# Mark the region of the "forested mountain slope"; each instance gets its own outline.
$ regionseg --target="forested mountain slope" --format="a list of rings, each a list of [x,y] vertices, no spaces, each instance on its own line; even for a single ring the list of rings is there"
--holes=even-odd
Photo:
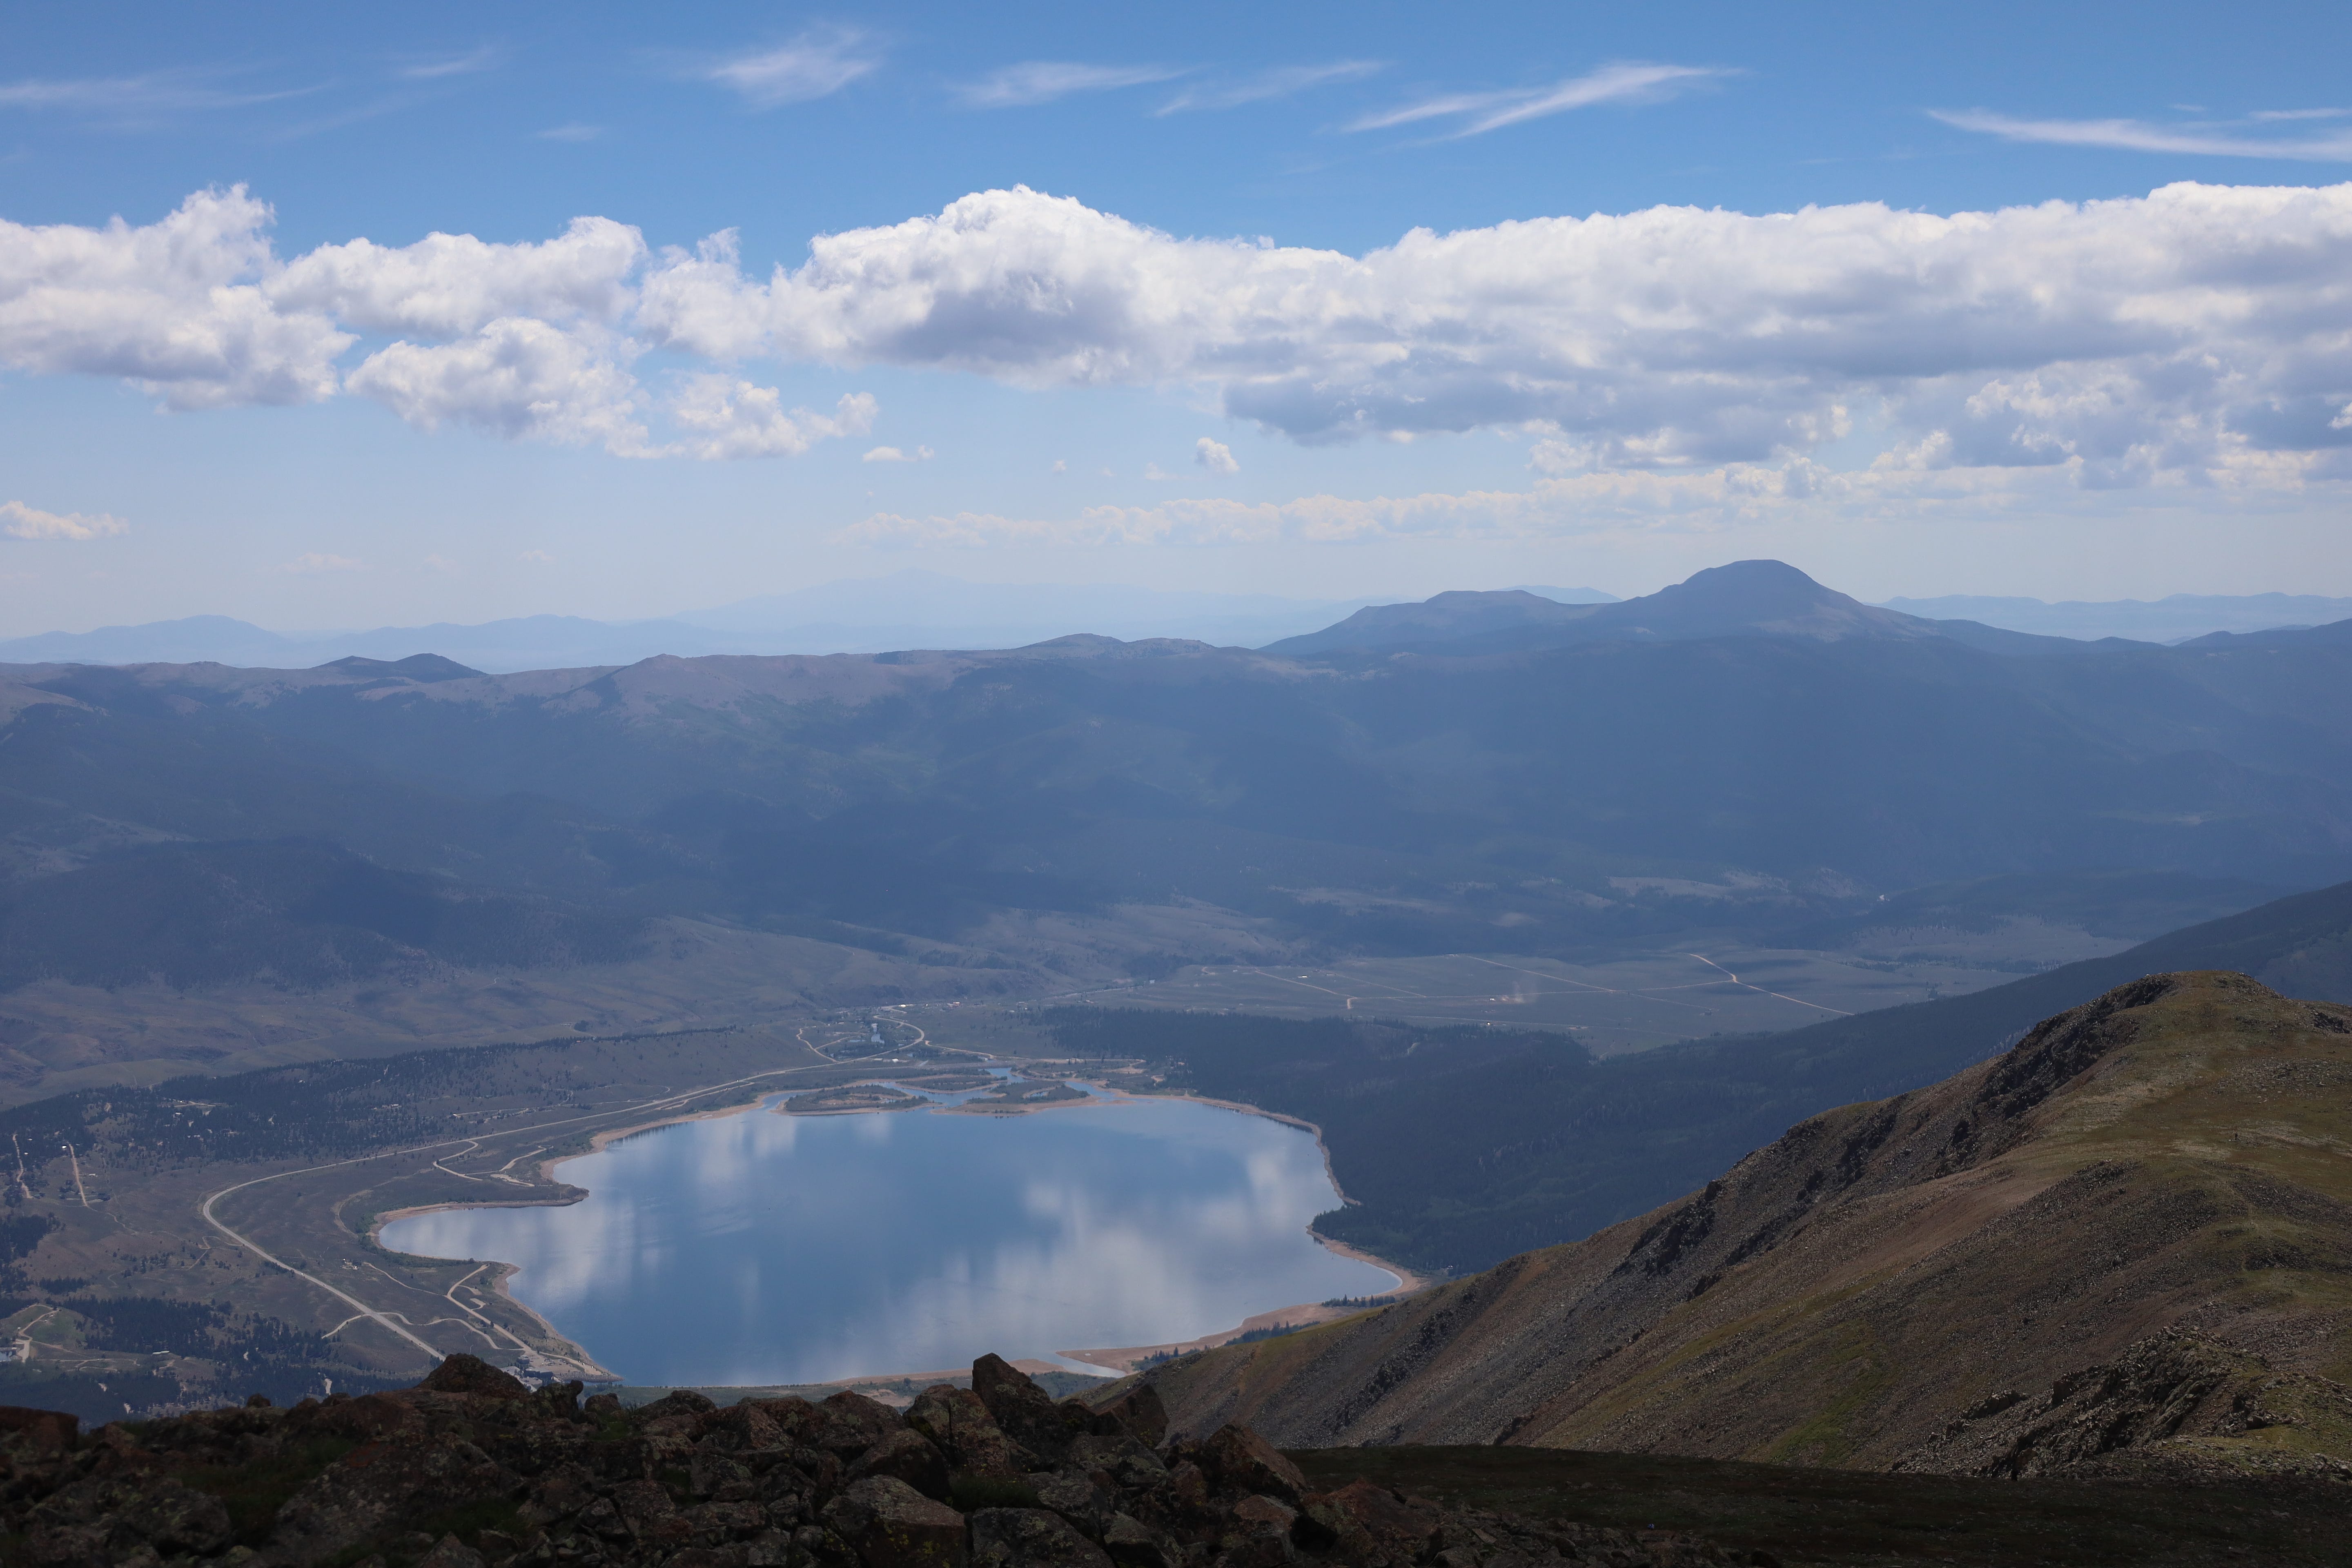
[[[2352,1007],[2290,1001],[2236,973],[2204,972],[2148,976],[2042,1023],[2010,1052],[1926,1089],[1813,1116],[1692,1195],[1574,1244],[1521,1256],[1483,1274],[1324,1328],[1186,1359],[1151,1374],[1181,1429],[1246,1420],[1286,1445],[1504,1442],[1849,1466],[2032,1474],[2136,1452],[2145,1463],[2352,1472]]]

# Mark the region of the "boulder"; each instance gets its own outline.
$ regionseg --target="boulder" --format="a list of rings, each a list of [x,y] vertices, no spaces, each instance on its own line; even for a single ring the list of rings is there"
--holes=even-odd
[[[481,1553],[459,1541],[456,1535],[445,1533],[437,1543],[417,1562],[416,1568],[487,1568],[486,1560]]]
[[[942,1384],[925,1389],[903,1416],[906,1425],[929,1440],[945,1455],[953,1471],[986,1479],[1013,1479],[1037,1467],[1037,1458],[1008,1436],[973,1391]]]
[[[89,1479],[73,1484],[43,1500],[32,1512],[26,1533],[31,1561],[56,1568],[112,1568],[146,1553],[152,1558],[211,1554],[229,1545],[232,1523],[220,1500],[168,1478],[149,1478],[132,1472]]]
[[[950,1494],[949,1463],[939,1448],[919,1431],[902,1426],[886,1436],[859,1457],[845,1474],[853,1481],[869,1475],[888,1476],[905,1482],[927,1497],[944,1501]]]
[[[1013,1439],[1049,1463],[1059,1463],[1074,1437],[1084,1432],[1093,1415],[1080,1406],[1066,1411],[1019,1371],[995,1354],[988,1354],[972,1363],[972,1388],[1000,1428]]]
[[[358,1447],[302,1487],[280,1508],[272,1538],[272,1558],[299,1568],[384,1532],[406,1520],[474,1503],[506,1498],[519,1489],[519,1479],[495,1463],[476,1445],[459,1438],[404,1435]]]
[[[1102,1548],[1088,1541],[1058,1514],[1041,1509],[989,1509],[974,1511],[970,1520],[972,1568],[1110,1568],[1110,1560]]]
[[[1223,1560],[1235,1568],[1272,1568],[1292,1561],[1292,1533],[1298,1511],[1270,1496],[1252,1495],[1240,1499],[1228,1512],[1221,1542]]]
[[[845,1462],[852,1461],[904,1426],[899,1414],[889,1406],[863,1395],[845,1391],[833,1394],[817,1405],[795,1436],[802,1444],[835,1454]]]
[[[299,1405],[285,1417],[289,1430],[308,1436],[340,1437],[363,1443],[388,1437],[404,1431],[423,1432],[426,1418],[411,1404],[390,1394],[371,1394],[359,1398]]]
[[[1184,1558],[1171,1539],[1125,1513],[1114,1515],[1101,1537],[1104,1550],[1117,1568],[1181,1568]]]
[[[1166,1483],[1169,1471],[1158,1455],[1137,1437],[1123,1432],[1114,1436],[1088,1435],[1074,1439],[1065,1467],[1108,1478],[1114,1486],[1129,1489],[1155,1487]]]
[[[460,1353],[450,1356],[415,1387],[423,1391],[445,1394],[472,1394],[500,1399],[522,1399],[530,1397],[530,1390],[513,1375],[471,1354]]]
[[[1118,1496],[1086,1471],[1067,1468],[1058,1473],[1033,1479],[1039,1506],[1063,1518],[1088,1538],[1099,1540],[1117,1510]]]
[[[945,1504],[927,1498],[902,1480],[888,1476],[869,1476],[850,1484],[822,1510],[823,1524],[854,1551],[866,1568],[961,1568],[967,1561],[965,1518]]]
[[[1432,1509],[1364,1479],[1336,1489],[1306,1497],[1301,1503],[1302,1519],[1293,1531],[1307,1544],[1354,1568],[1370,1568],[1378,1564],[1405,1564],[1416,1561],[1438,1532],[1440,1521]]]
[[[58,1449],[71,1447],[79,1436],[79,1417],[71,1414],[24,1407],[0,1406],[0,1435],[16,1435],[41,1447]]]
[[[1252,1429],[1231,1424],[1223,1426],[1202,1446],[1200,1462],[1223,1491],[1265,1495],[1294,1506],[1307,1491],[1308,1483],[1298,1467]]]
[[[1091,1429],[1101,1434],[1108,1428],[1129,1433],[1149,1447],[1157,1448],[1166,1438],[1169,1424],[1165,1406],[1154,1384],[1141,1383],[1118,1400],[1093,1412],[1095,1419]]]

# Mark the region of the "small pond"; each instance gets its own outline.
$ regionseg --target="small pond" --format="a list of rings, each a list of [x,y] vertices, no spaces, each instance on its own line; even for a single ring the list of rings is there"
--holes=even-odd
[[[1182,1100],[1095,1100],[1008,1116],[928,1110],[797,1117],[761,1109],[649,1130],[562,1164],[558,1174],[591,1195],[573,1206],[467,1209],[414,1215],[384,1226],[384,1245],[405,1253],[515,1263],[511,1291],[631,1384],[787,1384],[962,1366],[982,1352],[1045,1359],[1061,1350],[1159,1344],[1211,1333],[1276,1307],[1391,1289],[1392,1274],[1323,1249],[1306,1226],[1339,1203],[1312,1134],[1265,1118]]]

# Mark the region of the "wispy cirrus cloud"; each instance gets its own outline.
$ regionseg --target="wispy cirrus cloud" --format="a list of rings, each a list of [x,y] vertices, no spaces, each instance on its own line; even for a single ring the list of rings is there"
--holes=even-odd
[[[1352,59],[1318,64],[1275,68],[1227,81],[1205,83],[1184,89],[1155,112],[1161,115],[1194,110],[1221,110],[1287,97],[1323,87],[1367,79],[1387,68],[1385,61]]]
[[[501,52],[497,47],[487,44],[460,55],[416,61],[396,68],[393,74],[404,80],[435,80],[488,71],[500,63]]]
[[[1357,120],[1344,129],[1364,132],[1441,119],[1458,119],[1461,122],[1449,133],[1454,137],[1474,136],[1537,119],[1598,105],[1658,102],[1740,73],[1728,68],[1630,61],[1612,63],[1548,87],[1433,96]]]
[[[72,111],[131,118],[145,118],[177,112],[232,110],[300,97],[320,91],[319,86],[257,91],[239,90],[219,85],[224,73],[214,69],[194,68],[115,77],[59,79],[26,79],[0,83],[0,108]]]
[[[1119,66],[1063,61],[1026,61],[1001,68],[956,89],[960,100],[969,107],[987,109],[1034,107],[1077,94],[1114,90],[1170,80],[1185,74],[1185,68],[1152,64]]]
[[[825,98],[880,68],[882,51],[866,34],[849,27],[813,28],[782,47],[745,52],[701,67],[697,75],[732,90],[755,108],[766,109]]]
[[[2169,126],[2127,118],[2093,120],[2025,119],[1981,110],[1956,111],[1930,110],[1930,117],[1957,129],[1996,136],[2010,142],[2151,153],[2278,159],[2306,162],[2352,162],[2352,127],[2320,136],[2290,137],[2246,133],[2245,127],[2254,123],[2304,122],[2337,118],[2344,110],[2289,110],[2257,113],[2240,122],[2200,122]]]

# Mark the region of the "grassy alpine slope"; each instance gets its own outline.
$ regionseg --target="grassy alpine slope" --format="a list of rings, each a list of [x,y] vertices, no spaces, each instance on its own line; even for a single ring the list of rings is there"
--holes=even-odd
[[[1565,1037],[1538,1031],[1434,1028],[1338,1019],[1292,1021],[1230,1015],[1065,1008],[1044,1016],[1060,1046],[1076,1055],[1140,1055],[1164,1065],[1174,1086],[1299,1117],[1319,1126],[1350,1206],[1318,1220],[1324,1234],[1418,1268],[1475,1271],[1517,1253],[1580,1237],[1704,1184],[1799,1121],[1831,1107],[1917,1089],[1994,1055],[2039,1021],[2147,973],[2167,970],[2237,969],[2294,995],[2352,1002],[2352,882],[2184,929],[2128,950],[1959,997],[1872,1012],[1774,1035],[1698,1041],[1595,1063]]]
[[[1396,1306],[1286,1337],[1192,1357],[1151,1374],[1182,1430],[1246,1420],[1286,1445],[1510,1443],[1870,1468],[2007,1475],[2115,1471],[2281,1471],[2352,1477],[2352,1007],[2290,1001],[2238,973],[2150,975],[2044,1022],[2011,1051],[1928,1089],[1813,1116],[1699,1192],[1575,1244],[1529,1254]]]

